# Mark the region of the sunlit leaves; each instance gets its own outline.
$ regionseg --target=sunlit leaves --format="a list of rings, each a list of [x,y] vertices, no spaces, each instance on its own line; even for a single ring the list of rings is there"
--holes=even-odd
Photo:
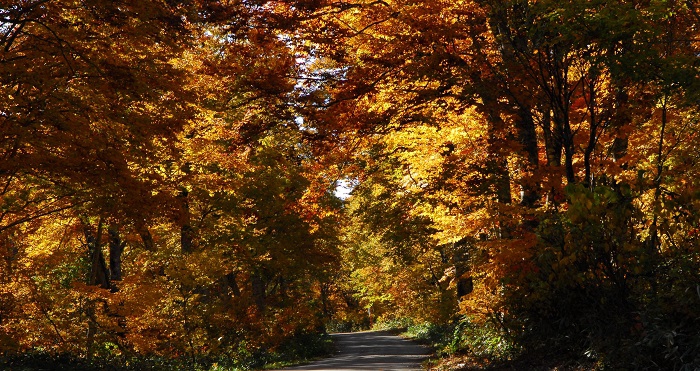
[[[428,1],[156,2],[52,1],[13,3],[0,9],[0,238],[0,346],[5,350],[40,349],[82,356],[144,354],[200,359],[235,352],[250,354],[275,347],[290,336],[317,330],[325,318],[361,321],[366,309],[377,315],[442,321],[467,314],[476,325],[490,321],[513,341],[521,334],[565,333],[567,350],[588,348],[586,355],[613,348],[595,334],[612,331],[623,344],[651,344],[653,331],[628,333],[626,326],[651,323],[694,324],[697,302],[688,283],[697,278],[698,208],[697,108],[698,10],[691,2],[517,1]],[[345,204],[333,195],[340,179],[351,179],[355,187]],[[123,270],[109,283],[108,257]],[[669,286],[668,294],[657,291],[657,280]]]
[[[348,167],[359,181],[346,208],[354,223],[366,223],[367,233],[354,225],[347,229],[345,253],[357,263],[345,267],[352,273],[349,288],[368,305],[373,302],[385,316],[411,315],[400,298],[390,295],[393,288],[426,295],[455,288],[458,276],[473,279],[470,292],[453,311],[480,321],[492,321],[507,333],[549,338],[558,331],[570,331],[571,346],[606,352],[612,344],[599,335],[604,333],[633,343],[624,326],[635,326],[631,313],[648,313],[646,323],[656,323],[651,311],[678,325],[689,312],[676,316],[661,302],[677,300],[656,292],[656,277],[678,288],[684,285],[678,269],[697,270],[696,223],[695,148],[697,64],[697,8],[689,2],[616,3],[602,2],[511,1],[415,2],[394,1],[375,3],[354,2],[335,8],[336,12],[320,17],[343,44],[315,38],[328,58],[345,67],[342,78],[327,84],[323,120],[309,122],[336,143],[354,143],[354,167]],[[469,268],[461,273],[448,255],[435,264],[428,257],[459,241],[468,241],[463,264]],[[448,287],[405,286],[405,276],[417,283],[437,266],[436,282],[452,282]],[[683,349],[690,353],[699,346],[695,342]],[[421,318],[423,310],[416,308],[412,315]]]

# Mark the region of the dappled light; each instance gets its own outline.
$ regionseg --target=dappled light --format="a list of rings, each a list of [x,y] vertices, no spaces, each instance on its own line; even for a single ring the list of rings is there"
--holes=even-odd
[[[243,370],[279,368],[335,355],[299,369],[375,369],[425,366],[437,369],[692,370],[700,368],[700,6],[693,1],[511,0],[388,0],[190,1],[18,0],[0,4],[0,364],[12,369]],[[404,343],[396,334],[422,341],[430,349]],[[364,336],[353,331],[392,330]]]

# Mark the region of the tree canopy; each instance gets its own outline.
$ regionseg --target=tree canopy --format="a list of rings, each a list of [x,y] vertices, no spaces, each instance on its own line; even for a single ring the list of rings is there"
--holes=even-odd
[[[366,328],[377,321],[444,325],[453,333],[449,351],[497,361],[555,351],[599,368],[690,369],[700,366],[700,219],[700,137],[700,6],[691,1],[409,0],[160,1],[20,0],[0,4],[0,360],[30,353],[127,364],[134,359],[159,359],[206,368],[223,361],[240,368],[259,367],[275,353],[303,358],[293,347],[327,330]],[[340,183],[353,190],[341,198],[335,192]]]

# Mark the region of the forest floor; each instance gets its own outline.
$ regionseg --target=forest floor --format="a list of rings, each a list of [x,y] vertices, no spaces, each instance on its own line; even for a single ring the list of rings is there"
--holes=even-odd
[[[432,352],[429,348],[405,339],[387,331],[367,331],[363,332],[331,334],[336,348],[335,354],[331,357],[305,365],[287,368],[284,370],[331,370],[335,371],[356,370],[422,370],[421,362],[427,359]]]

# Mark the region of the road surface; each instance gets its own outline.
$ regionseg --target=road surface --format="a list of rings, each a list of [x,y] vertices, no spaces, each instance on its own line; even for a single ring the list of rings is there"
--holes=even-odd
[[[331,334],[336,348],[336,353],[331,357],[306,365],[287,368],[284,370],[325,370],[329,371],[372,370],[378,371],[401,370],[421,370],[421,362],[427,358],[430,353],[429,349],[425,347],[386,332],[378,331],[370,331],[366,332]]]

